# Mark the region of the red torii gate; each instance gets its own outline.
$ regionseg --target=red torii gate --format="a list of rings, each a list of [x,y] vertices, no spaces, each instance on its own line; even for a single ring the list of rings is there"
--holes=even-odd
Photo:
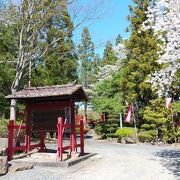
[[[25,110],[25,124],[16,125],[14,120],[10,120],[8,127],[9,132],[8,143],[8,147],[7,151],[9,160],[11,160],[14,152],[18,150],[22,150],[26,152],[26,153],[39,146],[41,151],[46,151],[44,140],[46,132],[58,132],[58,147],[57,149],[60,160],[62,160],[62,156],[63,150],[71,149],[69,150],[74,153],[79,146],[81,149],[81,154],[85,153],[84,152],[84,130],[83,121],[80,121],[80,125],[75,125],[75,102],[80,101],[87,101],[88,99],[82,87],[82,86],[74,84],[68,84],[66,85],[49,86],[41,87],[32,87],[24,89],[6,97],[6,98],[11,99],[15,99],[20,101],[24,103],[26,107]],[[25,144],[18,147],[17,148],[14,142],[14,131],[16,128],[19,133],[20,129],[25,129]],[[70,145],[63,147],[63,133],[67,127],[70,132]],[[31,132],[38,132],[40,135],[40,142],[37,144],[31,144]],[[80,144],[76,144],[76,128],[80,128]]]

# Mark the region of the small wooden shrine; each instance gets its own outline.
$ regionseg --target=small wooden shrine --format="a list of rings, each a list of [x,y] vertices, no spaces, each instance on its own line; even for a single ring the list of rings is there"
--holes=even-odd
[[[82,154],[84,150],[84,145],[83,124],[77,125],[75,123],[75,102],[83,101],[87,101],[88,99],[81,85],[71,84],[65,84],[67,85],[62,85],[39,87],[34,87],[26,88],[17,92],[14,94],[6,96],[6,98],[11,99],[15,99],[25,104],[25,117],[24,124],[19,125],[15,125],[14,120],[10,120],[8,128],[9,129],[8,152],[8,156],[11,160],[13,155],[16,150],[22,150],[28,152],[34,148],[39,147],[42,151],[45,150],[45,145],[44,140],[46,132],[58,132],[58,146],[57,150],[60,158],[62,161],[62,156],[63,150],[69,149],[73,152],[80,146]],[[25,129],[25,141],[24,145],[17,147],[14,141],[14,130],[20,131],[21,129]],[[67,127],[70,134],[70,145],[63,148],[63,133]],[[31,144],[31,134],[34,132],[39,133],[40,137],[40,142],[37,144]],[[80,144],[76,144],[76,128],[80,128],[81,140]]]

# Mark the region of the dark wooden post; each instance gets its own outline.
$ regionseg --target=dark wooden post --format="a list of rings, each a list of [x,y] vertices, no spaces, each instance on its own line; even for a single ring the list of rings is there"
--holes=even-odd
[[[58,131],[58,146],[57,150],[58,152],[58,156],[62,162],[63,150],[63,146],[62,148],[63,144],[63,119],[64,118],[60,117],[59,116],[57,125]]]
[[[13,146],[14,142],[13,143],[14,139],[14,120],[10,120],[9,122],[8,129],[8,152],[7,150],[8,156],[8,160],[11,160],[13,156],[14,150],[14,144]]]
[[[45,145],[44,141],[45,137],[45,132],[40,132],[40,151],[43,152],[45,151]]]

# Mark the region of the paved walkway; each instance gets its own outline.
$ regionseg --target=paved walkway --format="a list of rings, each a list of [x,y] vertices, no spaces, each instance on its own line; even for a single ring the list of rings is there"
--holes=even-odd
[[[69,168],[65,168],[47,167],[49,168],[35,167],[34,169],[21,172],[17,172],[13,174],[7,174],[6,176],[0,177],[0,179],[5,180],[41,180],[107,180],[180,180],[180,151],[172,148],[162,147],[155,146],[146,144],[139,144],[127,145],[111,143],[103,141],[95,141],[92,139],[87,139],[85,142],[86,146],[85,151],[87,152],[98,153],[98,155],[91,158],[77,165],[73,166]],[[50,147],[55,149],[56,145],[55,144],[51,144]]]

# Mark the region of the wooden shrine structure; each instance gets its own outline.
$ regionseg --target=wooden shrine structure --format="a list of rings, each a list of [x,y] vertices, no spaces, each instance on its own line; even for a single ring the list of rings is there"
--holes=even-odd
[[[7,152],[9,160],[11,160],[15,151],[21,150],[27,153],[33,149],[39,147],[42,152],[46,150],[44,141],[46,132],[55,132],[58,134],[57,141],[57,152],[58,156],[62,161],[63,151],[70,149],[70,152],[75,152],[79,146],[82,154],[84,153],[84,128],[83,121],[80,121],[80,125],[76,125],[75,120],[75,102],[83,101],[87,101],[88,99],[81,85],[71,84],[62,85],[39,87],[34,87],[26,88],[15,93],[11,95],[6,96],[6,98],[11,99],[15,99],[25,104],[25,118],[24,122],[17,126],[12,118],[9,122],[8,129],[9,132]],[[17,139],[18,134],[23,128],[25,131],[25,142],[21,146],[16,146]],[[66,130],[70,135],[70,145],[63,147],[63,135]],[[33,132],[39,133],[40,142],[36,144],[31,144],[31,136]],[[76,128],[80,128],[80,143],[77,145],[76,138]],[[15,130],[17,134],[15,138]]]

